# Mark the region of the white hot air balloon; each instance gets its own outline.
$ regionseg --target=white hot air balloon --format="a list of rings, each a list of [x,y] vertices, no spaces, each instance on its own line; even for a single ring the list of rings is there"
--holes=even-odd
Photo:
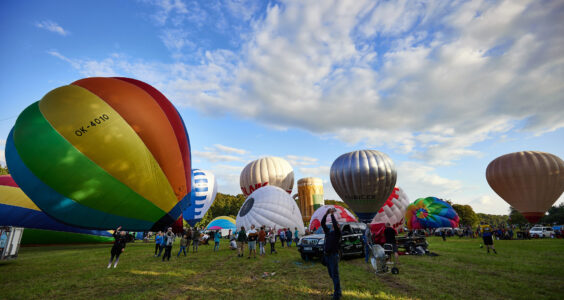
[[[250,195],[247,198],[240,209],[236,218],[236,224],[238,231],[243,225],[247,231],[252,224],[257,228],[264,225],[271,228],[276,227],[276,229],[289,228],[293,231],[297,226],[300,235],[305,234],[304,225],[300,211],[296,203],[289,194],[280,188],[275,186],[266,186],[255,191]]]
[[[405,214],[407,208],[410,203],[409,199],[406,193],[399,187],[395,187],[392,193],[373,219],[371,224],[381,224],[390,223],[393,228],[397,230],[397,229],[403,227]]]
[[[349,211],[343,207],[338,205],[325,205],[318,208],[313,214],[309,224],[309,228],[312,232],[321,227],[321,221],[327,210],[331,208],[335,208],[336,210],[335,216],[338,223],[353,222],[357,222],[356,217]],[[333,222],[329,216],[326,220],[326,224],[330,224]]]
[[[277,157],[264,157],[251,162],[242,170],[240,177],[240,186],[242,191],[245,196],[249,196],[254,191],[264,186],[270,185],[280,187],[288,193],[291,193],[294,183],[294,173],[290,164],[284,159]]]
[[[183,211],[183,218],[192,226],[193,226],[202,219],[211,206],[217,194],[217,183],[214,174],[209,171],[197,169],[192,169],[192,175],[193,181],[190,205],[187,209]]]

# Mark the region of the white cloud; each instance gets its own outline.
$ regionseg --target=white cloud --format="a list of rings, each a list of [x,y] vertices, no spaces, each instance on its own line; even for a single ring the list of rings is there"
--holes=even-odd
[[[317,158],[310,157],[304,156],[288,155],[285,157],[292,167],[306,166],[310,166],[316,164],[318,160]]]
[[[191,153],[196,157],[199,158],[203,158],[211,162],[221,162],[238,161],[242,161],[241,157],[239,157],[231,155],[220,154],[215,152],[203,151],[198,151],[196,150]]]
[[[396,167],[398,175],[397,185],[405,189],[409,196],[419,198],[421,197],[434,196],[441,198],[453,198],[453,196],[456,192],[460,191],[463,186],[462,182],[458,180],[454,180],[443,177],[437,174],[435,168],[421,163],[409,161],[399,163]]]
[[[320,166],[316,167],[304,167],[298,168],[299,172],[305,177],[329,177],[330,171],[330,166]]]
[[[39,28],[65,36],[69,34],[70,33],[55,22],[48,20],[44,21],[38,22],[34,25]]]
[[[352,144],[362,143],[371,147],[385,146],[433,165],[448,165],[461,158],[481,155],[473,145],[517,129],[515,125],[525,123],[524,129],[539,134],[563,127],[564,96],[564,39],[561,34],[564,30],[564,8],[562,2],[510,1],[490,2],[478,1],[442,3],[428,2],[385,2],[359,1],[292,2],[269,6],[263,19],[251,21],[252,34],[240,49],[204,51],[199,65],[132,62],[124,57],[96,61],[67,59],[84,74],[127,74],[144,79],[163,91],[176,104],[189,106],[207,114],[236,114],[277,128],[298,127],[323,136],[332,136]],[[190,14],[190,7],[179,1],[155,2],[163,12],[162,22],[168,22],[172,17]],[[186,47],[182,37],[169,44],[173,50],[184,51]]]
[[[183,16],[189,13],[189,11],[185,3],[181,0],[146,0],[142,2],[150,3],[155,6],[156,10],[152,17],[159,25],[163,25],[169,21],[176,22],[178,23]]]
[[[212,147],[205,147],[203,151],[194,150],[192,153],[196,158],[201,158],[205,159],[210,162],[241,162],[245,161],[242,155],[249,153],[249,151],[242,149],[235,148],[218,144],[216,144]]]
[[[222,164],[218,164],[211,167],[211,171],[216,175],[218,182],[218,191],[222,193],[226,193],[234,195],[242,193],[239,185],[240,179],[240,174],[244,166],[237,166]]]
[[[226,146],[219,144],[215,144],[214,147],[219,151],[221,151],[227,153],[235,153],[233,154],[243,155],[249,153],[249,151],[242,149],[235,148]]]

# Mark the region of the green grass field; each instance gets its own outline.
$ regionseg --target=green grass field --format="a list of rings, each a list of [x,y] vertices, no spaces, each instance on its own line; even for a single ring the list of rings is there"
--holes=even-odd
[[[177,258],[178,245],[173,246],[173,256],[169,263],[153,257],[154,245],[138,242],[128,245],[116,269],[106,269],[111,245],[58,246],[22,248],[17,260],[0,263],[0,299],[98,299],[102,298],[133,299],[329,299],[332,292],[332,284],[325,268],[318,262],[306,263],[301,260],[296,248],[277,248],[278,254],[252,259],[238,258],[235,252],[226,249],[227,242],[223,239],[220,252],[213,252],[213,246],[200,246],[199,252]],[[430,250],[440,256],[400,256],[400,275],[376,275],[369,272],[363,259],[346,259],[339,264],[344,299],[564,299],[564,240],[495,241],[499,254],[486,254],[485,248],[479,248],[480,240],[451,238],[446,242],[436,238],[429,238]],[[277,272],[274,276],[262,277],[263,272]]]

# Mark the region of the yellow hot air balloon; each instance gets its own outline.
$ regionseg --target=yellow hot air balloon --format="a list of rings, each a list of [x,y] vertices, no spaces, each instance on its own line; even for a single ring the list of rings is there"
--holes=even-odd
[[[242,170],[240,177],[240,186],[243,193],[246,197],[254,191],[264,186],[269,185],[280,187],[288,193],[292,192],[294,181],[294,173],[290,164],[284,159],[277,157],[264,157],[251,162]]]
[[[303,179],[298,180],[298,205],[302,214],[302,217],[305,223],[310,220],[313,213],[316,209],[324,205],[323,194],[323,183],[322,179],[313,177],[301,178]]]
[[[564,190],[564,161],[558,157],[549,153],[534,151],[522,151],[504,155],[497,158],[490,163],[486,170],[486,178],[489,184],[494,191],[509,204],[520,212],[530,223],[535,223],[543,217],[546,212],[551,206],[560,196]]]

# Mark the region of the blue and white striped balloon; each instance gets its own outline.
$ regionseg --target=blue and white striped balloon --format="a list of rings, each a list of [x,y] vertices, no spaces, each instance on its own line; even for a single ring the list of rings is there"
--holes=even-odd
[[[191,227],[200,221],[212,205],[217,193],[217,183],[214,174],[208,171],[197,169],[192,169],[192,181],[193,179],[192,187],[190,205],[187,209],[183,211],[183,217]]]

